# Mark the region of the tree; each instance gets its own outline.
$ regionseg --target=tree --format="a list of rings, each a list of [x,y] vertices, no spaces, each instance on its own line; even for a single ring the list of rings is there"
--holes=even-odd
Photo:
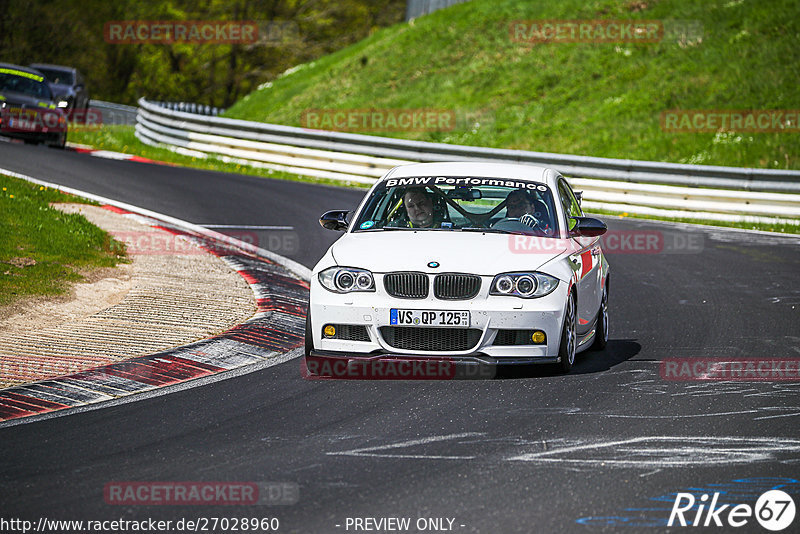
[[[141,96],[158,100],[188,101],[220,107],[227,107],[262,83],[273,79],[292,66],[310,61],[362,39],[377,28],[403,21],[405,0],[213,0],[206,2],[194,0],[36,0],[22,1],[0,0],[0,61],[21,64],[40,62],[74,66],[86,75],[92,98],[132,104]],[[116,44],[108,42],[104,35],[104,24],[113,21],[176,21],[180,20],[233,21],[256,21],[259,25],[260,42],[247,44]]]

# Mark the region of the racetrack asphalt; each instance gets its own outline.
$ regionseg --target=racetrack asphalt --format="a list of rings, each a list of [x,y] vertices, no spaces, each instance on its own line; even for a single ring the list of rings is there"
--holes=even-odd
[[[524,369],[492,381],[308,381],[301,378],[299,360],[200,387],[104,409],[0,429],[0,500],[3,518],[123,519],[223,517],[278,517],[281,532],[346,532],[347,518],[372,517],[451,518],[458,532],[665,532],[675,492],[709,493],[726,490],[730,502],[751,504],[764,490],[779,486],[800,503],[800,381],[729,382],[664,380],[659,365],[666,358],[800,358],[800,239],[632,220],[608,219],[611,232],[658,232],[679,249],[678,241],[695,243],[688,249],[644,253],[611,253],[611,340],[606,352],[580,354],[571,375],[557,375],[544,368]],[[338,234],[321,229],[316,220],[325,209],[354,209],[365,191],[98,158],[40,147],[0,143],[0,167],[104,196],[201,224],[292,226],[300,245],[286,255],[311,267]],[[299,502],[282,506],[143,506],[105,504],[104,485],[117,481],[241,481],[298,483]],[[764,531],[752,517],[742,532]]]

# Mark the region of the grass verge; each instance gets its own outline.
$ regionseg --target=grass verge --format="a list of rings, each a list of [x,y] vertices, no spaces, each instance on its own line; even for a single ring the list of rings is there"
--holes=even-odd
[[[348,131],[456,144],[651,161],[782,169],[800,169],[800,138],[795,127],[782,132],[670,132],[661,127],[661,113],[671,110],[796,110],[800,101],[797,81],[800,77],[799,21],[796,0],[745,1],[741,0],[562,0],[555,2],[524,0],[472,0],[376,32],[360,42],[289,71],[240,100],[225,112],[226,117],[299,126],[312,110],[369,110],[379,116],[381,111],[403,109],[447,110],[455,114],[455,128],[439,130],[398,126],[379,133],[377,124],[368,120],[369,130],[357,118]],[[520,27],[529,29],[548,20],[661,21],[665,31],[659,42],[529,42],[510,30]]]
[[[49,206],[53,202],[91,203],[80,198],[64,194],[54,190],[0,174],[0,306],[8,306],[25,297],[57,295],[65,293],[70,283],[83,280],[82,272],[96,268],[111,267],[126,261],[124,247],[118,243],[106,232],[95,226],[79,214],[66,214]]]

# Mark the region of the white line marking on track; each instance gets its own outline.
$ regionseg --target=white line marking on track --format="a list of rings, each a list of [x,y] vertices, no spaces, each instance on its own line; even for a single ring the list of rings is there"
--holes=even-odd
[[[800,453],[800,440],[776,438],[700,437],[678,436],[651,436],[612,441],[602,441],[509,457],[507,461],[520,461],[545,464],[574,464],[586,466],[601,466],[647,468],[704,466],[749,463],[759,461],[776,461],[779,453]],[[575,453],[585,453],[571,458],[567,456]]]
[[[654,469],[656,470],[646,473],[640,474],[639,476],[643,478],[643,477],[647,477],[658,473],[662,471],[662,469]]]
[[[211,229],[241,229],[264,230],[292,230],[295,228],[292,226],[281,226],[259,225],[233,225],[211,224],[201,224],[199,225]]]
[[[434,455],[428,455],[418,454],[414,455],[394,454],[385,454],[375,452],[393,449],[404,448],[457,439],[467,437],[484,436],[486,433],[466,432],[468,433],[453,434],[441,436],[435,436],[419,439],[372,447],[353,449],[347,451],[329,452],[325,454],[330,455],[353,456],[387,458],[420,459],[472,460],[476,456]]]

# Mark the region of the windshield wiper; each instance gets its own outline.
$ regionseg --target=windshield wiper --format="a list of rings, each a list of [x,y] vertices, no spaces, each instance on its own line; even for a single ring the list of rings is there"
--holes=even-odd
[[[492,228],[474,227],[464,227],[459,229],[462,231],[478,232],[489,233],[506,234],[511,233],[506,231]]]

